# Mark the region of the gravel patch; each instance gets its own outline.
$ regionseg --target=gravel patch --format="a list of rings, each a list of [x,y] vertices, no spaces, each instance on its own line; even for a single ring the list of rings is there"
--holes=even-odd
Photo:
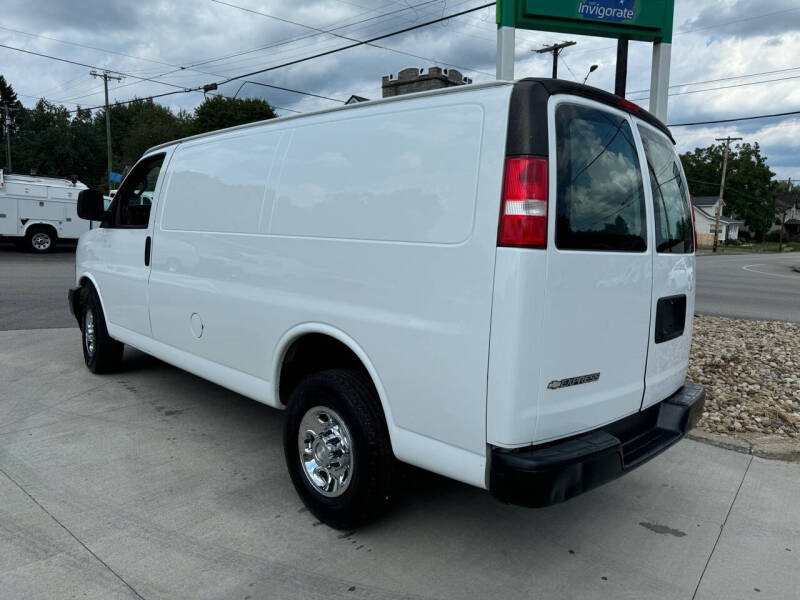
[[[695,316],[689,371],[689,378],[705,386],[707,395],[705,409],[698,428],[716,434],[750,438],[754,435],[768,435],[778,439],[800,441],[800,324],[768,321],[755,321],[709,316]]]

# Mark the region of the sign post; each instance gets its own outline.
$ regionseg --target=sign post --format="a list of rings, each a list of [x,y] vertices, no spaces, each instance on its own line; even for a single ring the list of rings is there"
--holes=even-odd
[[[497,0],[496,16],[498,29],[497,38],[497,79],[514,79],[514,45],[516,28],[641,41],[653,42],[651,77],[650,111],[664,121],[666,116],[674,6],[674,0]]]

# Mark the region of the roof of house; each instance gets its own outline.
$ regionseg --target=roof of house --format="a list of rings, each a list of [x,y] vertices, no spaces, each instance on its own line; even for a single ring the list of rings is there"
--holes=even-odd
[[[351,95],[349,99],[345,102],[345,105],[353,104],[358,102],[362,102],[369,101],[369,99],[361,96],[355,95]]]
[[[703,205],[695,205],[696,213],[701,214],[707,218],[712,221],[716,221],[716,215],[711,213],[704,210]],[[727,225],[734,224],[743,224],[743,221],[734,217],[726,217],[720,214],[720,223]],[[709,204],[704,206],[710,206]]]
[[[719,198],[715,196],[692,196],[692,201],[695,206],[712,206],[716,204]]]

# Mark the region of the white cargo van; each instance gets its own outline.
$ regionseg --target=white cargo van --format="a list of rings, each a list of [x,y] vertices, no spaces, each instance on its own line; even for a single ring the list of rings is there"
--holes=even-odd
[[[415,94],[232,128],[155,147],[130,171],[106,213],[99,192],[82,193],[80,215],[104,223],[81,237],[76,258],[76,284],[68,298],[82,330],[85,364],[98,374],[118,368],[125,343],[260,402],[285,410],[284,455],[294,486],[314,514],[334,527],[351,527],[377,514],[393,498],[396,459],[488,490],[501,501],[536,507],[560,502],[614,478],[648,460],[681,438],[702,414],[703,388],[686,381],[695,293],[695,264],[692,216],[685,179],[667,127],[638,106],[594,88],[556,80],[525,79]]]
[[[58,239],[75,240],[85,231],[90,230],[90,224],[78,218],[77,211],[77,199],[80,192],[88,187],[82,183],[59,178],[5,173],[0,169],[0,237],[7,237],[21,243],[31,252],[45,253],[53,250]]]

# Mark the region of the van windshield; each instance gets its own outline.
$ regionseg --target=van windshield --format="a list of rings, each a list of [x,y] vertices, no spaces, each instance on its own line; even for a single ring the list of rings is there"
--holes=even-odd
[[[658,253],[691,253],[693,249],[692,219],[689,204],[689,198],[686,188],[680,163],[670,142],[662,136],[640,125],[639,130],[643,143],[649,171],[655,219],[656,249]]]

